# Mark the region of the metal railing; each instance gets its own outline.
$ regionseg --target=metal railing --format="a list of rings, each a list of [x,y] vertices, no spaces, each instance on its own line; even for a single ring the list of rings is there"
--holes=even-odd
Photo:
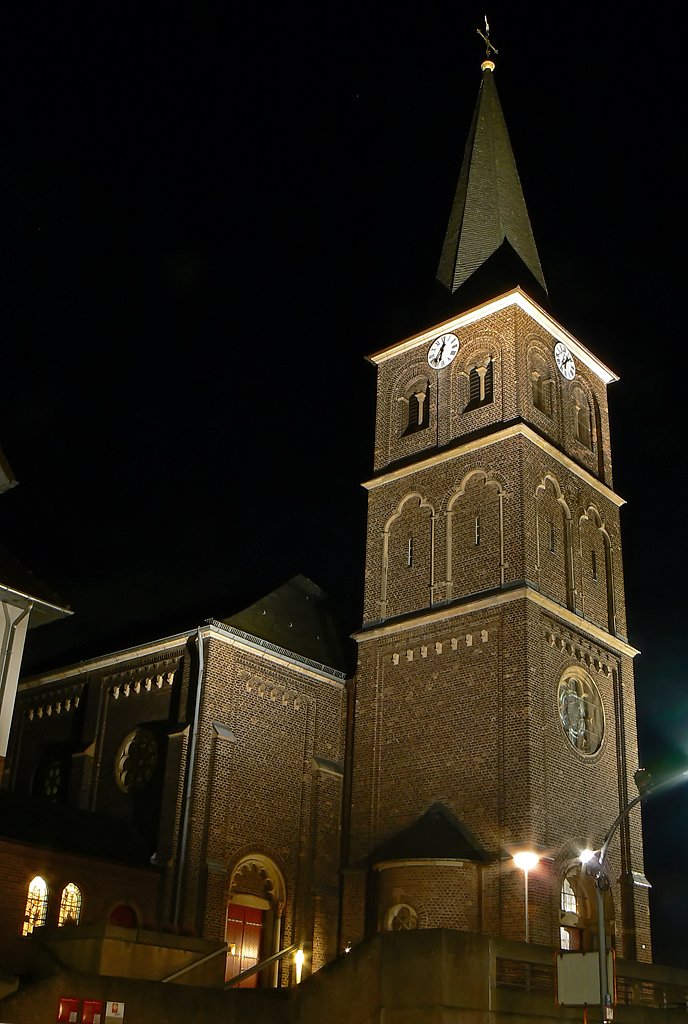
[[[294,943],[289,946],[268,957],[225,982],[224,987],[226,989],[236,986],[248,978],[261,971],[272,964],[277,962],[290,953],[295,952],[299,947],[299,943]]]

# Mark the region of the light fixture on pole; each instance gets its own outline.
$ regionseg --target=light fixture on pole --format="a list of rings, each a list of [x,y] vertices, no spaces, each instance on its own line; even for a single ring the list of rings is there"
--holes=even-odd
[[[531,850],[519,851],[513,855],[513,860],[517,867],[523,871],[524,875],[525,918],[525,941],[529,942],[529,922],[528,899],[528,884],[529,872],[533,870],[539,862],[540,858],[538,854]]]
[[[610,886],[606,868],[606,856],[613,838],[620,824],[626,819],[633,808],[648,797],[673,788],[688,780],[688,768],[659,782],[655,782],[647,770],[640,768],[633,774],[639,793],[620,812],[605,835],[601,848],[597,851],[583,850],[580,856],[581,861],[595,882],[597,914],[601,1024],[605,1024],[613,1018],[613,977],[610,977],[607,965],[607,948],[604,895]]]

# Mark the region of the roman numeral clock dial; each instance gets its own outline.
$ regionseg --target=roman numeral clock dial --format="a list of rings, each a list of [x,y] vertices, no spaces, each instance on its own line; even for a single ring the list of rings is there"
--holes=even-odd
[[[436,338],[432,343],[428,352],[428,362],[431,367],[438,370],[448,365],[455,357],[459,350],[460,344],[459,340],[455,334],[447,333]]]
[[[555,345],[554,351],[555,359],[558,367],[561,373],[567,380],[571,380],[575,377],[576,371],[574,360],[568,348],[562,341]]]

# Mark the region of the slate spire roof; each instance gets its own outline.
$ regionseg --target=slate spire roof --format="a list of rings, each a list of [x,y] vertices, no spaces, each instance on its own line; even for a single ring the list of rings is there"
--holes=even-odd
[[[539,300],[548,293],[505,121],[494,80],[494,62],[488,59],[482,63],[482,80],[446,233],[437,275],[446,310],[450,314],[466,308],[463,296],[475,283],[475,277],[489,267],[492,295],[519,285]],[[495,281],[495,271],[504,278]]]

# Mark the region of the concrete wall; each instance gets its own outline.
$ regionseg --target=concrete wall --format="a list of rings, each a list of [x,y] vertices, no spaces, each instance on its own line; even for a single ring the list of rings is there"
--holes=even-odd
[[[6,1024],[45,1024],[55,1019],[58,997],[117,999],[125,1003],[125,1024],[188,1024],[193,1020],[220,1021],[226,1024],[527,1024],[581,1022],[584,1008],[556,1006],[555,948],[442,930],[422,930],[376,936],[333,961],[297,988],[264,990],[223,990],[185,987],[119,978],[104,978],[72,972],[56,975],[0,1001],[0,1019]],[[617,987],[620,1002],[615,1009],[615,1024],[685,1024],[688,993],[688,972],[637,963],[617,962]]]

